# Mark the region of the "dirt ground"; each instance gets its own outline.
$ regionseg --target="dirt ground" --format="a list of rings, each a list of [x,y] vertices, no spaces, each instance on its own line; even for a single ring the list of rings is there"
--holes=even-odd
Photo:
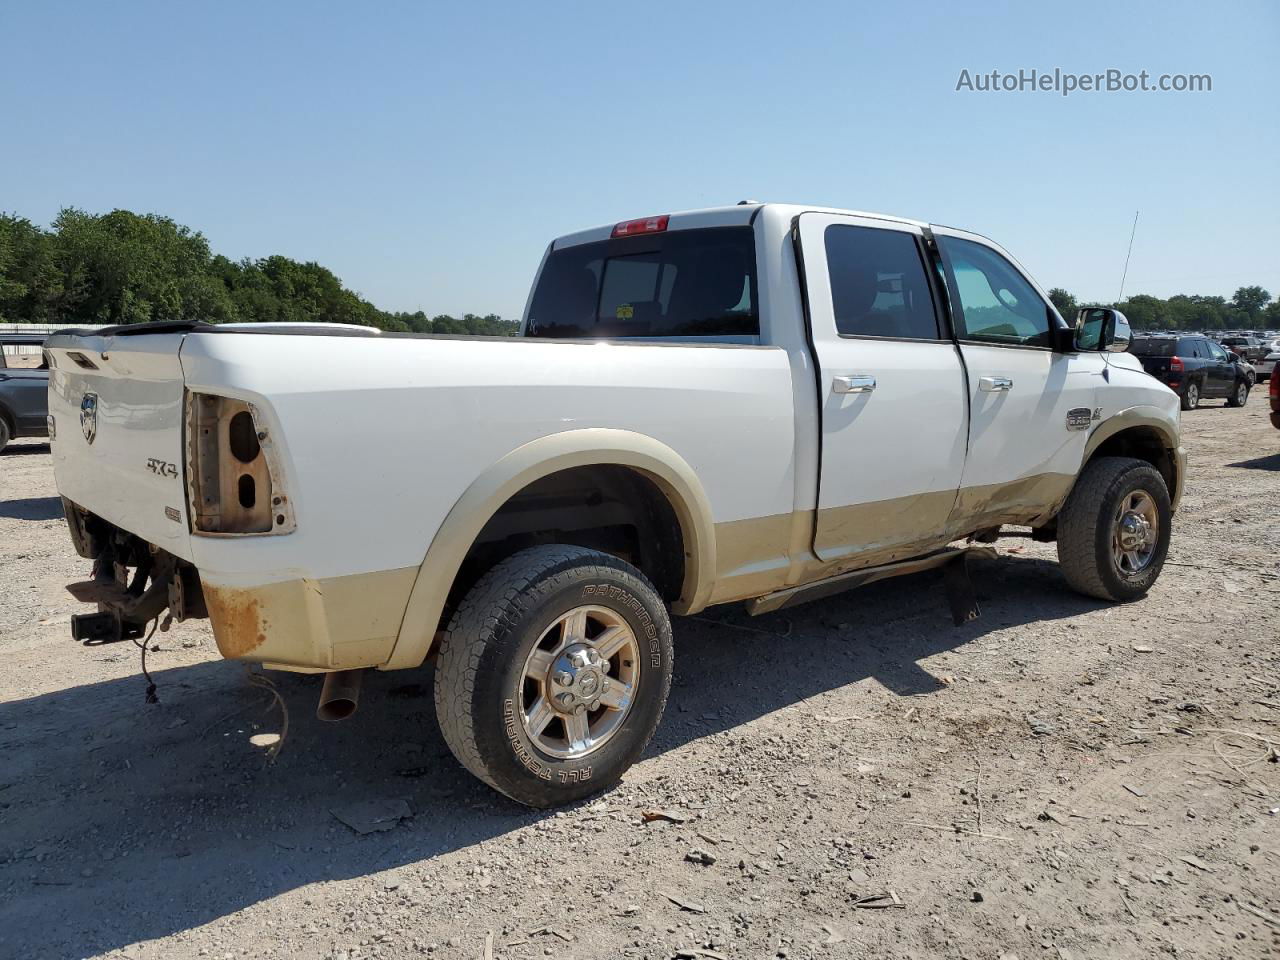
[[[1049,545],[1002,538],[999,559],[976,564],[983,617],[959,629],[951,626],[939,575],[925,573],[754,620],[733,606],[676,622],[676,678],[666,718],[646,756],[617,787],[570,810],[540,813],[517,807],[474,781],[448,755],[434,719],[430,671],[373,675],[352,721],[324,726],[315,719],[316,678],[271,673],[288,707],[287,741],[273,764],[260,740],[282,729],[282,712],[240,665],[219,660],[206,625],[189,623],[157,636],[148,657],[160,703],[148,706],[133,644],[84,648],[68,639],[66,583],[88,575],[63,529],[47,444],[19,441],[0,465],[0,958],[514,958],[1139,957],[1228,958],[1280,956],[1280,649],[1280,441],[1259,394],[1240,412],[1215,403],[1183,416],[1192,471],[1164,575],[1146,600],[1113,607],[1068,592]],[[358,833],[340,820],[380,819],[385,831]]]

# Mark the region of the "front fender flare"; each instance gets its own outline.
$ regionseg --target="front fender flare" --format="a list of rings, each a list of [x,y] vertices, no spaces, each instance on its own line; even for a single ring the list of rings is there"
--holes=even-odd
[[[487,522],[513,496],[532,482],[557,472],[583,466],[610,465],[634,468],[651,479],[668,499],[680,524],[685,549],[685,575],[680,598],[672,605],[675,613],[688,613],[703,609],[710,597],[715,577],[715,536],[710,503],[694,470],[674,449],[647,435],[619,429],[588,428],[547,435],[516,448],[486,469],[459,498],[432,539],[414,583],[393,652],[381,669],[404,669],[419,666],[430,651],[449,591],[461,564]]]
[[[1159,407],[1148,405],[1137,405],[1119,411],[1100,423],[1091,433],[1087,442],[1081,464],[1081,470],[1105,441],[1126,430],[1138,427],[1148,428],[1157,433],[1165,447],[1173,455],[1175,468],[1174,489],[1170,490],[1171,504],[1176,511],[1185,487],[1186,461],[1186,450],[1180,445],[1179,428],[1176,414],[1172,417]]]

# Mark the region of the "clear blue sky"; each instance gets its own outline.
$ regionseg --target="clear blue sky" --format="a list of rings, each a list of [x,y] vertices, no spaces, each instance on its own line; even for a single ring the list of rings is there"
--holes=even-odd
[[[61,206],[163,213],[204,232],[215,250],[236,258],[279,254],[322,263],[383,309],[518,314],[545,243],[556,234],[603,222],[750,198],[823,204],[900,214],[978,230],[1008,246],[1046,286],[1064,286],[1085,299],[1115,298],[1135,207],[1142,211],[1126,290],[1165,296],[1180,292],[1221,293],[1258,282],[1280,296],[1280,259],[1274,241],[1280,213],[1280,5],[1267,1],[1231,3],[709,3],[302,3],[61,3],[6,3],[0,13],[0,207],[47,225]],[[1211,73],[1211,94],[956,93],[959,71],[1034,69]]]

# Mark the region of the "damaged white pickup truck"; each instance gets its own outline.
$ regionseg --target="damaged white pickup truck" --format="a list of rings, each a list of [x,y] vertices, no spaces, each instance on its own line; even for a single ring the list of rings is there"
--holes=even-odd
[[[1185,474],[1176,397],[1123,352],[1129,326],[1115,310],[1087,310],[1069,327],[1028,274],[999,246],[973,233],[898,218],[798,206],[743,204],[608,225],[559,238],[548,247],[527,306],[520,339],[397,335],[347,328],[169,323],[60,334],[48,340],[55,475],[78,552],[94,561],[93,578],[70,589],[99,610],[75,619],[75,636],[100,641],[136,636],[156,617],[209,617],[222,655],[280,669],[327,673],[320,715],[333,719],[354,711],[360,670],[414,669],[436,656],[436,704],[445,739],[468,770],[512,798],[538,807],[565,802],[612,783],[638,758],[659,722],[670,686],[673,648],[669,616],[737,600],[759,613],[895,574],[948,565],[963,617],[965,543],[993,540],[1002,525],[1025,525],[1038,540],[1056,540],[1066,583],[1092,596],[1123,602],[1143,595],[1160,575]]]

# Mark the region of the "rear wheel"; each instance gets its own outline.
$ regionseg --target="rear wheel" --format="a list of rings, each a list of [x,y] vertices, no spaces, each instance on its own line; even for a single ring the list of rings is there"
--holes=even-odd
[[[526,549],[497,565],[472,588],[455,612],[441,645],[435,691],[437,713],[444,738],[459,761],[478,778],[515,800],[537,808],[563,804],[600,790],[618,779],[639,757],[658,725],[670,688],[672,665],[671,628],[664,604],[650,582],[634,567],[611,555],[574,546],[552,545]]]
[[[1250,391],[1248,383],[1242,380],[1236,384],[1231,395],[1227,401],[1227,405],[1233,407],[1243,407],[1246,403]]]
[[[2,452],[11,438],[11,431],[6,421],[0,417],[0,452]]]
[[[1157,580],[1166,558],[1171,530],[1172,508],[1166,484],[1160,473],[1146,461],[1116,457],[1101,457],[1087,464],[1058,517],[1058,551],[1060,566],[1069,584],[1077,591],[1103,600],[1126,601],[1142,597]]]
[[[1192,382],[1187,384],[1181,396],[1181,409],[1186,410],[1196,409],[1198,407],[1200,398],[1200,390],[1196,383]]]

